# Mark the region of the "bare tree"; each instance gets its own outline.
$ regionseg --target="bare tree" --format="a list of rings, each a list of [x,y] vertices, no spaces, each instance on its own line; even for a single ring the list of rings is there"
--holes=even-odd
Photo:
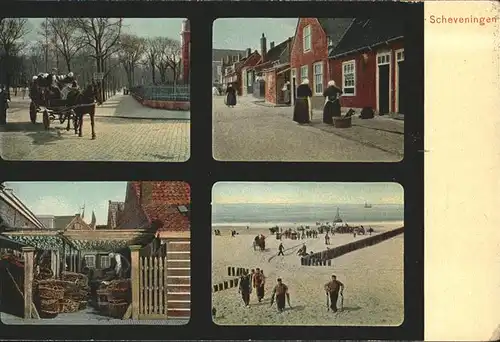
[[[75,24],[79,31],[83,34],[83,38],[86,45],[92,48],[92,53],[88,56],[96,60],[96,71],[99,73],[103,73],[103,85],[105,80],[111,69],[111,67],[107,61],[115,62],[114,60],[110,60],[110,57],[116,55],[120,48],[120,41],[123,19],[101,18],[75,18]],[[105,101],[106,98],[105,93],[106,93],[105,89],[102,89],[102,96]]]
[[[127,34],[123,34],[121,38],[121,48],[119,54],[119,58],[124,68],[127,75],[127,79],[129,88],[133,87],[135,81],[134,78],[136,68],[141,60],[143,56],[144,52],[145,41],[141,38],[134,35]]]
[[[27,24],[27,19],[15,18],[5,18],[0,20],[0,45],[1,69],[4,69],[6,88],[10,87],[14,63],[13,59],[23,48],[26,44],[21,40],[30,31]]]
[[[165,53],[168,66],[172,71],[173,75],[173,80],[175,84],[178,81],[180,73],[181,55],[181,46],[179,41],[171,39],[169,39],[168,47]]]
[[[156,83],[156,65],[157,61],[159,58],[159,53],[155,38],[149,38],[146,42],[146,58],[148,66],[151,71],[152,81],[153,84]]]
[[[41,24],[42,32],[50,32],[50,41],[54,47],[57,53],[63,57],[68,72],[72,71],[72,67],[71,63],[76,54],[85,46],[84,38],[79,33],[77,24],[75,18],[51,18]]]
[[[164,84],[167,80],[167,74],[168,70],[172,70],[173,80],[175,83],[178,78],[179,71],[180,53],[180,43],[177,41],[167,37],[157,37],[152,41],[155,47],[158,54],[156,61],[156,66],[160,74],[161,80]]]

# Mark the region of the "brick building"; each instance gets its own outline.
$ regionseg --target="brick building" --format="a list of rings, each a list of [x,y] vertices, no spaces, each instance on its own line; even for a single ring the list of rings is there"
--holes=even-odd
[[[238,55],[236,61],[233,59],[232,61],[228,56],[224,62],[223,65],[224,74],[223,79],[223,87],[225,88],[230,83],[232,83],[236,90],[238,95],[243,95],[243,83],[244,85],[243,75],[242,71],[257,64],[261,58],[260,54],[256,51],[251,52],[251,49],[247,49],[245,56]],[[246,84],[246,78],[245,81]]]
[[[245,50],[218,49],[212,49],[212,79],[213,85],[217,86],[222,85],[223,81],[223,66],[228,57],[229,57],[231,61],[238,61],[238,56],[242,56],[246,54]]]
[[[36,216],[13,192],[13,191],[7,188],[2,184],[0,184],[0,232],[13,229],[47,229],[44,225]]]
[[[326,85],[331,76],[328,73],[328,55],[329,47],[335,47],[342,39],[345,33],[352,23],[353,18],[299,18],[296,29],[293,41],[291,55],[291,66],[292,104],[295,96],[295,88],[306,78],[310,80],[309,84],[313,92],[312,103],[313,108],[318,109],[322,109],[324,103],[323,92]]]
[[[397,113],[404,113],[405,109],[403,97],[405,81],[404,66],[404,23],[399,20],[373,19],[354,19],[341,41],[329,50],[329,73],[338,85],[342,87],[344,93],[341,100],[342,107],[360,109],[364,107],[373,108],[378,114]]]

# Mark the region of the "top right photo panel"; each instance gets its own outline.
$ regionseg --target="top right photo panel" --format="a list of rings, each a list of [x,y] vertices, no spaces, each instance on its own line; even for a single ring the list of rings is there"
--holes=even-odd
[[[383,18],[225,18],[214,21],[213,30],[212,73],[213,117],[213,157],[219,161],[339,162],[399,162],[404,158],[404,115],[408,107],[406,102],[408,77],[405,67],[405,33],[403,20],[389,20]]]

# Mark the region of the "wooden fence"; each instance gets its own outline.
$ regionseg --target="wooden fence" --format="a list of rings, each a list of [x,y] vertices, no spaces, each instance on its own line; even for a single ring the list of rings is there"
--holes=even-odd
[[[398,235],[404,233],[404,227],[402,227],[372,236],[350,243],[337,247],[310,255],[301,259],[301,265],[310,265],[310,260],[327,260],[335,258],[343,255],[355,250],[374,245],[384,241],[388,239]]]
[[[187,239],[173,239],[167,241],[166,256],[139,256],[139,246],[131,246],[131,272],[132,294],[132,319],[149,319],[190,318],[190,241]]]

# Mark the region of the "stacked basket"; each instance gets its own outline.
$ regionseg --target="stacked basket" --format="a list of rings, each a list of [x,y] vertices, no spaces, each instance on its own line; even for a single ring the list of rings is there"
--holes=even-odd
[[[63,272],[62,275],[63,280],[70,283],[72,285],[68,285],[65,290],[65,296],[66,301],[62,304],[65,310],[75,310],[68,312],[72,312],[85,309],[88,302],[90,289],[88,285],[88,277],[82,274],[70,272]]]
[[[118,318],[122,318],[126,312],[128,307],[131,302],[131,284],[129,279],[125,279],[123,280],[117,280],[113,281],[109,284],[107,288],[108,292],[108,314],[113,317]]]
[[[64,287],[59,284],[46,281],[42,283],[39,283],[38,290],[38,296],[40,300],[40,306],[41,316],[44,318],[53,318],[57,316],[60,311],[59,308],[59,301],[64,299]]]

